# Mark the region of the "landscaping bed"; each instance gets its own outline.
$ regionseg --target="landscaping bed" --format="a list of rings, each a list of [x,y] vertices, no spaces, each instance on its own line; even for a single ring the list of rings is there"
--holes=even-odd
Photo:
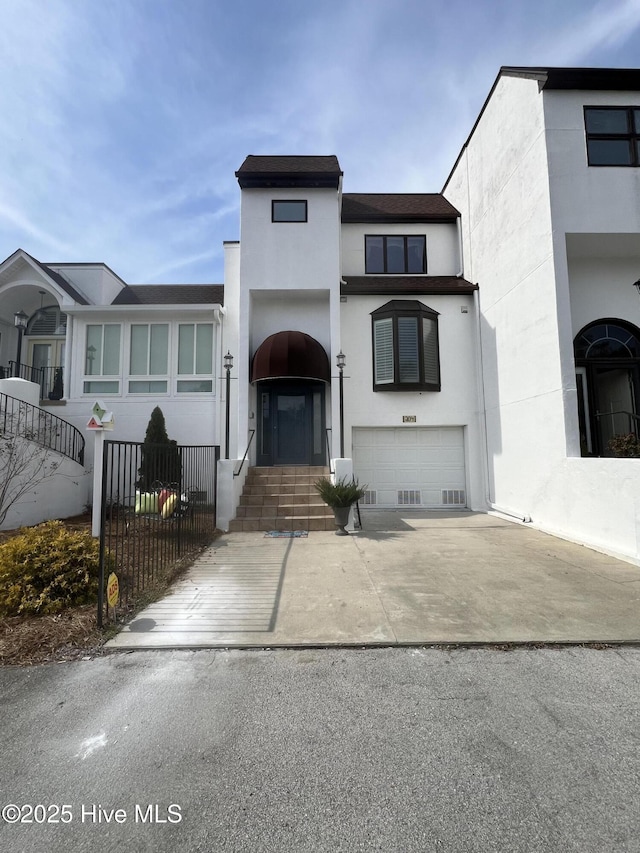
[[[179,561],[169,569],[159,572],[151,584],[142,593],[130,598],[126,607],[118,608],[116,625],[111,621],[105,624],[102,630],[97,627],[97,602],[68,607],[58,613],[46,615],[0,616],[0,665],[29,665],[53,662],[74,661],[88,659],[105,653],[104,644],[118,629],[118,625],[129,619],[143,607],[162,596],[170,584],[192,564],[195,554]],[[135,539],[125,557],[127,563],[146,550],[155,548],[155,531],[136,530]],[[87,514],[62,521],[66,529],[76,531],[91,532],[91,515]],[[0,545],[24,531],[23,529],[0,532]]]

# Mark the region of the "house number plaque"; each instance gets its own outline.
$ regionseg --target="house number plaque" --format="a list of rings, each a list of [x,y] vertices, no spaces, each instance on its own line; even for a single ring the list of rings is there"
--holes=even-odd
[[[416,423],[417,419],[416,415],[404,415],[402,419],[404,424],[405,423]]]

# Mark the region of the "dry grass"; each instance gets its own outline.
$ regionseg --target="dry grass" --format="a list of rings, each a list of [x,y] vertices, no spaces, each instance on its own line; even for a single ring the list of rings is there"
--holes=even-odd
[[[0,618],[0,665],[29,665],[55,661],[75,660],[92,657],[101,652],[106,636],[96,625],[96,605],[92,604],[66,610],[59,614],[47,616],[13,617]]]

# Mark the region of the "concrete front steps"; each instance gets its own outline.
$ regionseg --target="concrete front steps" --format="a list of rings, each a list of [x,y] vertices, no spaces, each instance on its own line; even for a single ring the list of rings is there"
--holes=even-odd
[[[283,467],[251,467],[248,472],[236,517],[230,523],[230,532],[284,530],[336,530],[333,512],[320,498],[313,485],[319,477],[329,476],[329,468],[321,466]]]

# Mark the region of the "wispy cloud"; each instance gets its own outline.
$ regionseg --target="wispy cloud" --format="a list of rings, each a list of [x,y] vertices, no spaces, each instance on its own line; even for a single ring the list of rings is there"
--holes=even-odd
[[[638,36],[637,31],[640,27],[640,0],[601,0],[593,8],[586,10],[584,17],[572,21],[565,26],[558,35],[538,44],[539,53],[545,57],[544,62],[563,65],[578,64],[592,59],[597,62],[597,51],[604,49],[609,50],[632,40],[637,44]]]
[[[20,246],[43,260],[104,260],[129,282],[169,279],[198,282],[222,282],[222,240],[238,237],[239,190],[233,173],[248,153],[336,153],[344,167],[346,191],[438,191],[501,64],[634,64],[640,13],[640,0],[502,0],[472,4],[465,0],[327,0],[318,5],[291,0],[238,0],[232,5],[200,0],[130,0],[126,3],[80,3],[75,0],[5,0],[0,38],[0,231],[0,255],[5,258]]]

